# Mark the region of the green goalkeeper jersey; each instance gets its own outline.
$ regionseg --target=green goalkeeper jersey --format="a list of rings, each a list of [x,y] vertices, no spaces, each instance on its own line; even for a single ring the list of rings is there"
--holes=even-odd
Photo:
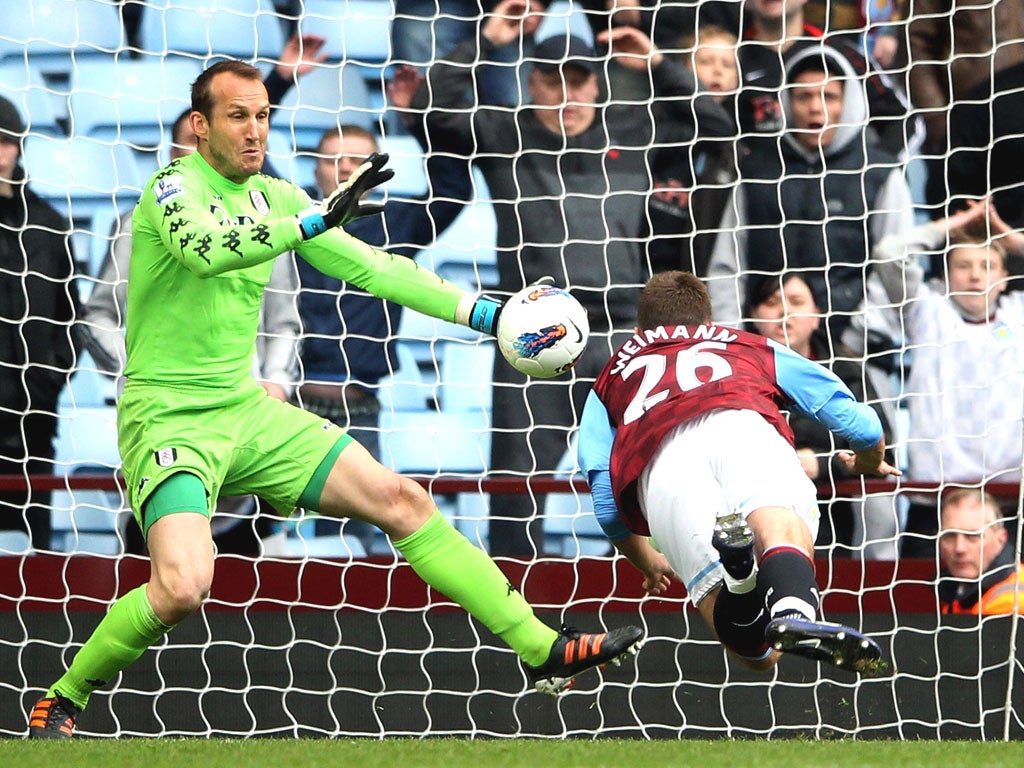
[[[454,322],[463,291],[410,260],[381,251],[336,228],[303,242],[295,217],[313,204],[302,190],[290,182],[260,174],[239,185],[217,173],[198,152],[170,163],[151,177],[134,212],[126,310],[127,381],[216,388],[235,387],[251,375],[261,299],[271,273],[274,258],[291,249],[327,275],[353,283],[375,295],[441,319]]]

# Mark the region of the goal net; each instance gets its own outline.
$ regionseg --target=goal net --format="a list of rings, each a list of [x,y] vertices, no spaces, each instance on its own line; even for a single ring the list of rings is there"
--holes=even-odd
[[[353,287],[309,282],[301,263],[282,257],[266,295],[255,374],[282,396],[349,426],[388,467],[417,477],[460,531],[488,551],[546,621],[592,631],[639,623],[647,640],[635,663],[591,673],[558,700],[533,693],[514,653],[456,606],[425,586],[379,530],[302,513],[283,518],[257,499],[227,499],[212,520],[219,556],[211,600],[92,699],[77,728],[85,736],[811,737],[1008,739],[1022,737],[1021,668],[1016,617],[977,612],[998,588],[1012,610],[1018,590],[1024,355],[1024,308],[1018,293],[1024,222],[1013,159],[1024,134],[1012,126],[1019,81],[999,56],[969,76],[956,52],[927,53],[955,29],[951,14],[847,20],[810,2],[801,40],[784,55],[753,38],[755,2],[674,4],[553,2],[506,46],[487,40],[487,3],[359,0],[5,0],[0,54],[0,118],[0,515],[0,736],[24,735],[30,706],[62,671],[116,598],[149,579],[148,565],[121,479],[116,426],[126,273],[114,258],[131,238],[131,211],[150,178],[178,149],[172,126],[190,104],[190,84],[212,62],[235,57],[261,68],[273,100],[265,170],[323,197],[323,173],[338,175],[342,162],[324,135],[364,136],[390,155],[383,245],[468,290],[508,294],[549,273],[583,299],[594,326],[589,355],[566,382],[502,378],[491,339],[451,323],[373,306]],[[794,410],[790,417],[805,467],[819,489],[821,519],[815,559],[825,616],[870,633],[883,646],[890,674],[865,680],[798,658],[785,658],[772,673],[752,673],[728,658],[679,585],[658,599],[643,596],[640,575],[604,539],[574,453],[579,410],[600,364],[631,329],[635,296],[652,269],[691,269],[707,281],[717,322],[761,332],[832,368],[879,413],[902,478],[894,482],[846,477],[834,457],[844,446]],[[992,494],[1000,513],[973,526],[956,516],[958,536],[985,556],[980,573],[952,575],[941,560],[938,525],[949,494],[964,489]],[[594,89],[535,78],[544,40],[562,40],[561,56],[598,75]],[[548,87],[578,105],[544,121],[524,118]],[[938,71],[953,103],[926,105],[926,75]],[[651,39],[659,53],[622,56],[630,41]],[[354,388],[366,355],[382,367]],[[979,7],[998,38],[996,2]],[[572,37],[593,49],[581,60],[566,41]]]

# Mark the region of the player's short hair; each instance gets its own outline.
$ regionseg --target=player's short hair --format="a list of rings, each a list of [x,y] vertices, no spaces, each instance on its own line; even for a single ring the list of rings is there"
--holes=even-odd
[[[211,90],[211,83],[216,76],[222,73],[229,72],[241,78],[249,80],[263,81],[263,73],[257,68],[239,60],[225,60],[217,63],[202,72],[191,87],[191,110],[199,112],[209,120],[212,116],[213,106],[213,98]]]
[[[667,271],[658,273],[651,277],[642,291],[638,305],[637,325],[643,330],[651,329],[664,325],[699,325],[711,322],[712,312],[710,296],[702,281],[691,273],[682,271]]]
[[[974,501],[985,509],[985,522],[994,529],[1003,528],[1003,514],[1001,506],[997,498],[990,493],[980,488],[958,488],[940,496],[940,509],[956,507],[968,501]]]

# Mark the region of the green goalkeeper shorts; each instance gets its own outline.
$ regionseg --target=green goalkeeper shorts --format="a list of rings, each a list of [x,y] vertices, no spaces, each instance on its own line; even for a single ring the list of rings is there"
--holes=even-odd
[[[182,471],[199,476],[208,493],[206,514],[210,514],[219,495],[255,494],[285,515],[291,512],[321,462],[340,440],[351,441],[350,437],[330,421],[269,396],[254,380],[235,390],[200,391],[148,384],[129,383],[118,402],[118,433],[122,464],[130,505],[143,531],[147,529],[141,515],[148,497],[165,479]]]

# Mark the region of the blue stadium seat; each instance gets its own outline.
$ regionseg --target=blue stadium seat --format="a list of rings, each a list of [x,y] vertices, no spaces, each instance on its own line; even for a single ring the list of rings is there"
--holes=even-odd
[[[288,532],[285,547],[285,556],[297,558],[323,558],[342,559],[363,558],[368,554],[361,540],[356,536],[340,534],[318,535],[314,533],[316,515],[308,515],[294,521],[286,521],[285,526]]]
[[[134,154],[127,145],[105,143],[82,137],[65,138],[37,135],[31,135],[26,138],[24,146],[24,163],[31,188],[74,222],[85,222],[86,228],[98,209],[104,206],[123,208],[134,204],[138,199],[144,182]]]
[[[543,521],[546,544],[545,549],[547,554],[570,558],[607,555],[611,550],[611,545],[593,513],[593,502],[589,493],[564,492],[546,494],[543,514]],[[574,435],[556,470],[555,477],[562,479],[579,479],[583,476],[576,460],[576,436]]]
[[[331,60],[354,64],[373,70],[390,61],[390,35],[391,21],[394,14],[393,4],[385,0],[303,0],[303,13],[298,22],[298,31],[324,36],[327,40],[325,51]]]
[[[93,55],[110,57],[124,46],[124,36],[117,4],[108,0],[4,0],[0,28],[0,60],[10,58],[27,59],[44,73],[69,76],[75,64]]]
[[[403,198],[407,198],[425,194],[428,189],[424,152],[417,140],[413,136],[388,134],[380,140],[381,151],[389,154],[388,167],[395,171],[395,176],[386,186],[388,195]]]
[[[142,48],[145,53],[159,55],[170,53],[191,55],[206,62],[223,58],[237,58],[245,60],[262,59],[268,61],[276,59],[285,44],[284,27],[270,0],[148,0],[143,9],[140,34]]]
[[[71,79],[69,132],[75,136],[88,136],[105,141],[128,143],[141,148],[153,150],[162,144],[174,121],[190,104],[190,86],[203,69],[197,60],[173,56],[138,59],[120,58],[110,61],[83,61],[77,63]]]
[[[434,411],[382,411],[380,419],[382,463],[400,473],[480,473],[486,471],[490,452],[490,419],[486,414],[469,412],[445,413]]]
[[[123,518],[130,514],[126,509],[122,510],[119,505],[120,495],[113,492],[72,490],[53,492],[51,519],[52,527],[52,547],[55,551],[109,555],[117,555],[123,553],[123,542],[119,533]]]
[[[470,291],[477,291],[497,284],[498,277],[496,244],[497,228],[493,206],[485,180],[478,169],[473,170],[474,197],[432,246],[419,255],[418,260],[435,271],[441,276]]]
[[[492,404],[493,364],[496,348],[495,342],[488,340],[473,342],[463,340],[440,342],[437,351],[440,379],[438,397],[442,412],[490,413]]]
[[[294,146],[300,150],[316,150],[324,130],[351,123],[374,131],[379,114],[371,107],[366,83],[357,70],[337,65],[318,67],[300,78],[295,86],[288,91],[281,104],[275,111],[272,120],[275,129],[292,138]]]
[[[116,383],[114,378],[100,371],[88,351],[83,350],[79,354],[76,364],[76,371],[69,383],[62,391],[59,400],[59,406],[62,413],[71,413],[78,408],[100,408],[113,404],[116,397]]]
[[[59,122],[60,116],[55,107],[56,92],[48,87],[44,77],[39,69],[27,60],[10,58],[0,62],[0,95],[12,103],[18,110],[29,133],[39,133],[57,136],[65,133]]]
[[[400,340],[396,346],[398,369],[391,375],[380,382],[378,392],[378,397],[384,410],[391,411],[426,411],[428,401],[434,397],[434,388],[425,381],[411,348]]]
[[[55,549],[67,552],[86,552],[98,554],[119,554],[123,547],[118,531],[125,512],[123,494],[119,491],[86,490],[54,491],[52,502],[53,544]],[[58,435],[55,444],[55,461],[54,474],[113,474],[120,466],[116,430],[116,409],[112,406],[65,405],[60,408]]]
[[[315,184],[314,170],[315,164],[315,156],[309,153],[298,153],[292,141],[291,135],[283,130],[273,128],[268,132],[267,149],[267,159],[277,175],[296,184],[305,189]],[[272,117],[271,124],[276,126],[277,120]]]
[[[31,543],[28,534],[22,531],[6,530],[0,530],[0,555],[22,554],[26,554],[32,551]]]

